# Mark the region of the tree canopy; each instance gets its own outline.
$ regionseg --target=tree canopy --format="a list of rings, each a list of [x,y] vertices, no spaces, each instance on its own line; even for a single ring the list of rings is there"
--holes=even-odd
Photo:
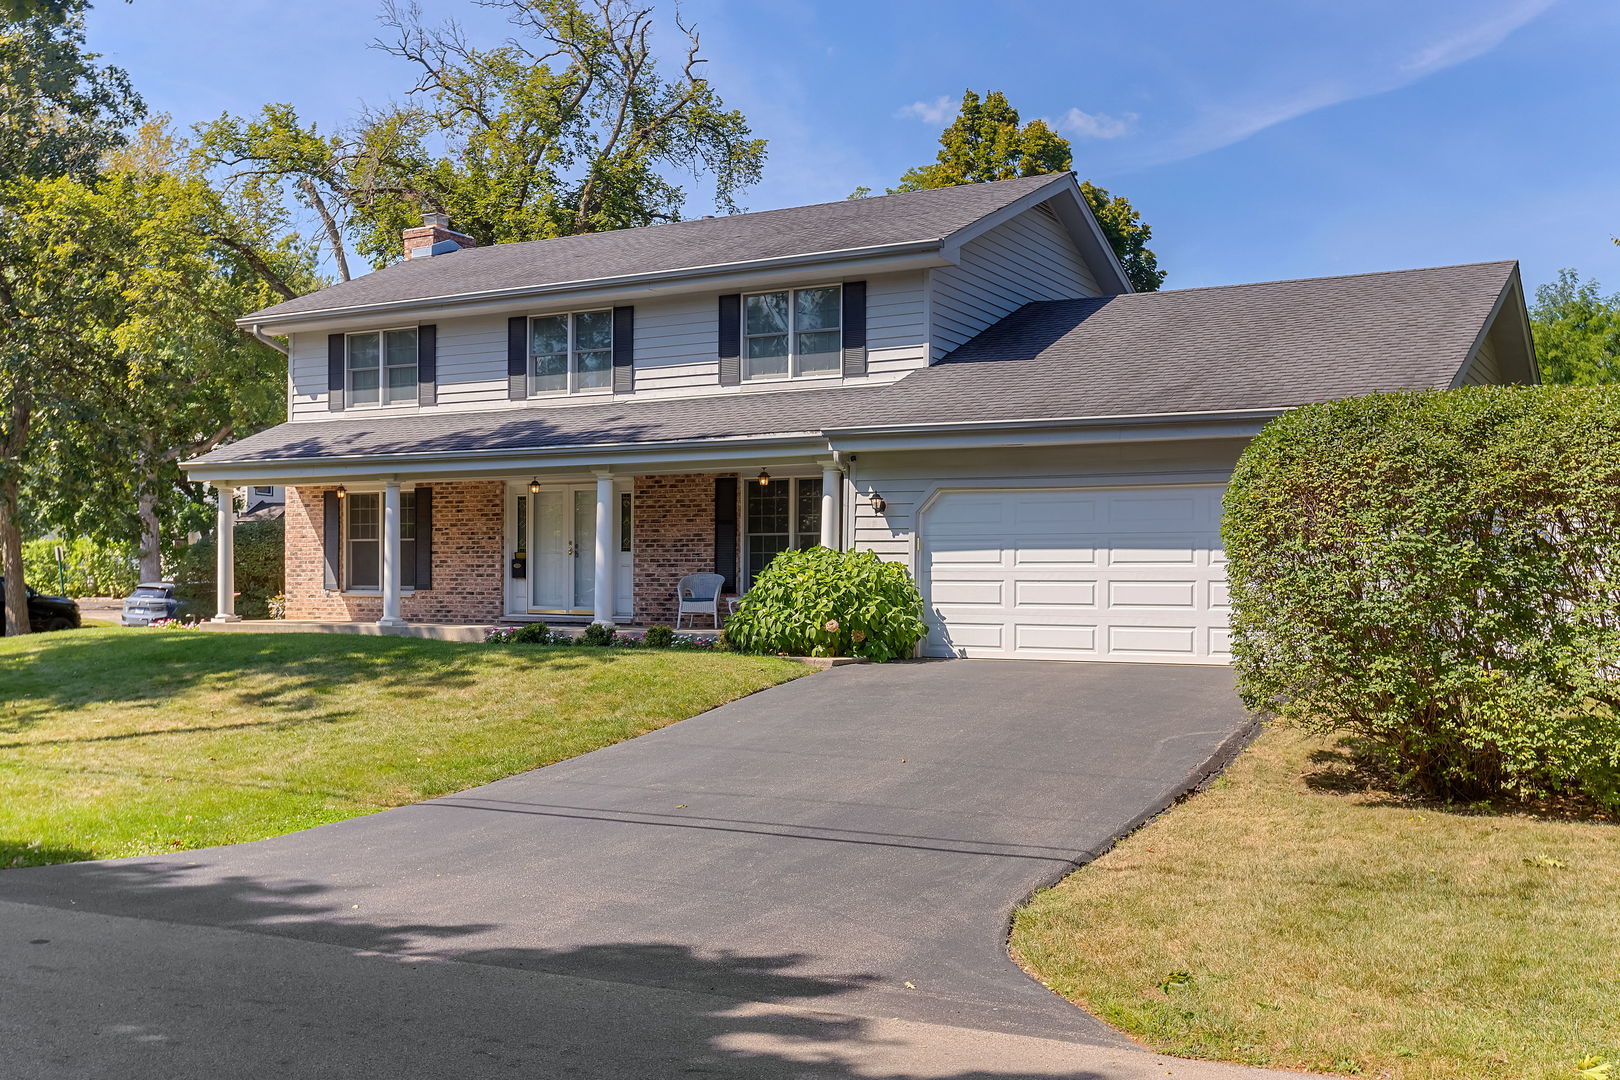
[[[1539,285],[1529,314],[1542,376],[1545,382],[1584,385],[1620,382],[1620,295],[1602,295],[1597,280],[1582,280],[1576,269],[1561,269],[1556,281]]]
[[[255,118],[223,116],[200,130],[200,149],[208,163],[227,169],[235,184],[288,198],[312,211],[341,278],[348,278],[351,249],[379,267],[401,256],[401,230],[419,223],[422,211],[446,212],[455,226],[483,245],[646,225],[679,218],[686,194],[670,174],[710,175],[716,206],[732,211],[742,190],[760,178],[766,146],[701,76],[698,34],[676,15],[675,26],[685,45],[677,71],[662,70],[652,47],[652,10],[616,0],[490,0],[490,6],[504,8],[515,34],[492,48],[476,45],[456,23],[427,26],[417,8],[389,1],[382,17],[388,35],[376,45],[408,63],[416,75],[403,100],[368,112],[347,131],[322,132],[288,104],[267,104]]]
[[[940,135],[941,148],[934,162],[907,170],[891,193],[984,182],[1070,171],[1072,163],[1072,144],[1039,118],[1021,124],[1020,116],[1000,90],[981,97],[972,90],[965,90],[957,117]],[[1155,291],[1162,285],[1167,273],[1158,269],[1155,253],[1147,247],[1152,230],[1127,200],[1085,180],[1079,187],[1136,291]]]

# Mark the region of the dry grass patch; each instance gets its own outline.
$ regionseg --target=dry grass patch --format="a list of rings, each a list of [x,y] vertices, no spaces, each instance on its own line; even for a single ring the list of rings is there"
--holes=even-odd
[[[1620,832],[1613,823],[1462,813],[1407,804],[1377,792],[1346,793],[1319,782],[1326,747],[1294,729],[1269,729],[1216,784],[1121,843],[1117,849],[1036,898],[1015,918],[1014,955],[1053,989],[1167,1054],[1412,1080],[1578,1078],[1582,1069],[1620,1058]]]
[[[258,839],[473,787],[635,736],[805,673],[805,667],[778,658],[655,650],[482,645],[377,637],[97,629],[0,639],[0,867],[170,851]]]

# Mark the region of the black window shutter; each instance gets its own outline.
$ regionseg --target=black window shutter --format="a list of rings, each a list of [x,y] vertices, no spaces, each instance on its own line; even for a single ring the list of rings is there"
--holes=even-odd
[[[719,296],[718,313],[718,340],[719,382],[723,385],[739,385],[741,380],[741,294],[729,294]]]
[[[425,406],[436,405],[436,324],[427,324],[418,326],[418,344],[417,355],[418,377],[418,404]]]
[[[343,411],[345,407],[345,373],[346,359],[345,334],[329,334],[328,339],[328,398],[330,411]]]
[[[415,575],[414,588],[421,590],[432,589],[433,531],[433,488],[420,486],[414,489],[416,538],[415,551]]]
[[[612,386],[614,394],[626,394],[634,391],[634,308],[630,306],[613,307],[612,342]]]
[[[738,481],[736,477],[717,477],[715,482],[714,531],[715,564],[714,572],[724,577],[722,592],[737,592],[736,584],[738,564]]]
[[[341,521],[342,501],[335,490],[326,490],[323,497],[323,519],[324,589],[335,590],[340,588],[341,568],[342,525]]]
[[[528,318],[524,316],[515,316],[508,319],[508,356],[509,400],[523,400],[527,398],[527,372]]]
[[[867,375],[867,316],[866,309],[867,283],[863,281],[843,282],[842,293],[842,373],[846,377]]]

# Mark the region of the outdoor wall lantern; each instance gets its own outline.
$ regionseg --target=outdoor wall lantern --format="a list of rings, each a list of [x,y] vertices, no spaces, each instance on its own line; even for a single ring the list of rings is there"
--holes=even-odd
[[[886,501],[880,494],[873,492],[869,497],[869,502],[873,510],[878,513],[882,513],[886,508]]]
[[[340,500],[346,498],[347,493],[344,485],[341,484],[337,486],[335,493],[336,498]]]
[[[536,477],[529,482],[528,489],[531,495],[536,495],[540,493],[541,489],[541,485]]]
[[[771,478],[767,470],[763,468],[762,469],[757,478],[760,485],[763,487],[769,486]]]

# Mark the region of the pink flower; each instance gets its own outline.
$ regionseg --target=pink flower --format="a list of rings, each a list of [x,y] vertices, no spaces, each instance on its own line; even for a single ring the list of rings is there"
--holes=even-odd
[[[854,630],[851,635],[851,640],[855,643],[861,643],[866,640],[866,636],[864,632],[859,630]]]
[[[825,624],[824,630],[829,633],[837,633],[840,628],[839,622],[835,619],[829,619]]]

